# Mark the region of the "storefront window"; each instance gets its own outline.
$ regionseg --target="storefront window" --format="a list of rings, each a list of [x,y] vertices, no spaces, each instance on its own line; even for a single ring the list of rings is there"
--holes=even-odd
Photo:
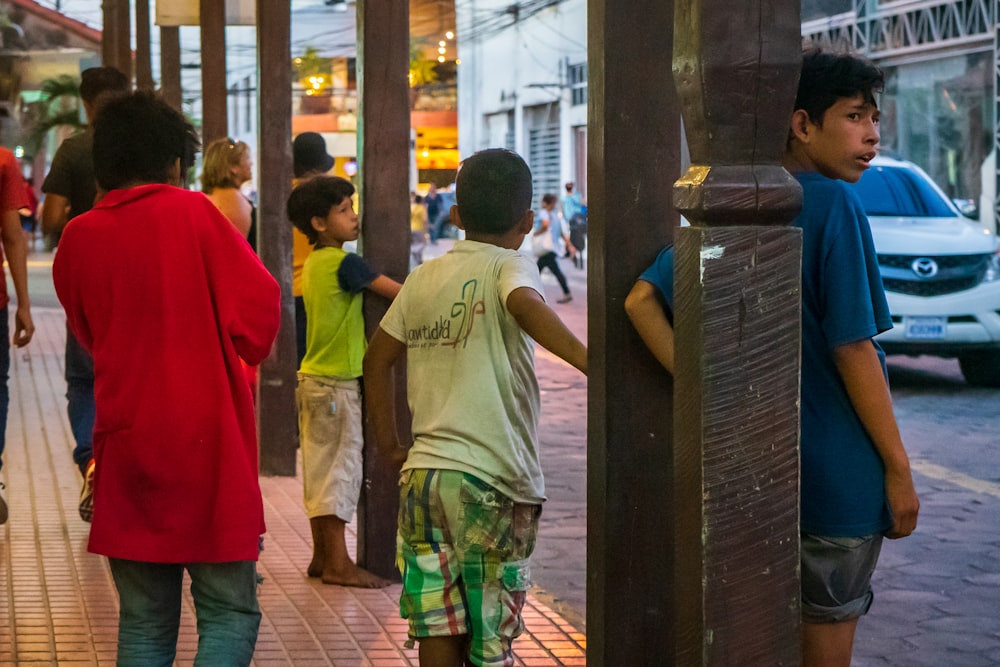
[[[981,171],[984,161],[991,149],[993,128],[991,58],[987,52],[923,62],[886,67],[886,90],[880,102],[882,111],[881,146],[922,167],[952,198],[967,199],[978,202],[981,191]]]

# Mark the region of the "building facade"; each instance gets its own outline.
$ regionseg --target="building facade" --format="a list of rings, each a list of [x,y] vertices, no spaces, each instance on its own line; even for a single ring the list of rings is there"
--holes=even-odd
[[[921,166],[951,197],[975,204],[983,224],[996,230],[996,186],[998,177],[995,156],[998,143],[996,99],[998,1],[991,0],[803,0],[803,37],[810,42],[863,54],[885,69],[886,89],[880,100],[882,111],[881,146]]]
[[[582,193],[586,195],[587,93],[587,25],[585,0],[519,0],[513,4],[508,0],[465,0],[456,4],[457,41],[459,58],[458,83],[461,100],[458,120],[460,153],[464,156],[488,147],[507,147],[523,155],[532,169],[536,208],[544,193],[562,194],[564,182],[575,182]]]

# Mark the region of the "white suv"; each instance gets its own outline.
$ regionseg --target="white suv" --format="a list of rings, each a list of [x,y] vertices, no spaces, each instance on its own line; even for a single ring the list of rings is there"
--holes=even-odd
[[[929,355],[958,358],[963,375],[971,385],[999,387],[1000,383],[1000,243],[991,231],[962,215],[940,189],[919,167],[910,162],[879,156],[854,187],[860,196],[870,220],[880,268],[894,327],[876,338],[888,354]]]

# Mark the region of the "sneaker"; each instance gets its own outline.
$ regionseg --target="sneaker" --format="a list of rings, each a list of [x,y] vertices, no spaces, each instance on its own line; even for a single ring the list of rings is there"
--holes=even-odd
[[[573,298],[571,294],[566,294],[561,298],[557,300],[558,305],[559,304],[564,304],[570,302]]]
[[[8,516],[8,507],[1,492],[0,494],[0,525],[6,523]],[[0,492],[5,489],[5,485],[0,481]]]
[[[79,504],[79,514],[82,520],[86,522],[91,522],[93,514],[93,496],[94,490],[93,483],[96,464],[92,458],[87,466],[84,476],[84,481],[81,492]]]

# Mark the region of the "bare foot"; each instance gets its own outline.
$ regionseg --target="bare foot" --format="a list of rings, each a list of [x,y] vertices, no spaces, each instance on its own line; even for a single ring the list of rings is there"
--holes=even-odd
[[[322,583],[324,584],[363,588],[383,588],[389,586],[392,582],[376,575],[352,563],[349,567],[341,570],[324,570],[322,574]]]
[[[307,576],[313,578],[317,578],[321,577],[323,573],[323,569],[322,560],[318,559],[314,556],[307,569]]]

